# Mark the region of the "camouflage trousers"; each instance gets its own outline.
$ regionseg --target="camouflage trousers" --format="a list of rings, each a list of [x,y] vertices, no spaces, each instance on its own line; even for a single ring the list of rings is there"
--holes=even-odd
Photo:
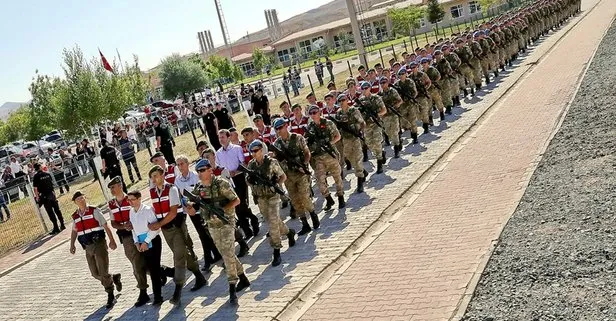
[[[506,55],[506,51],[505,51],[504,47],[499,47],[498,50],[499,55],[498,56],[499,62],[499,66],[502,65],[504,65],[506,60],[508,59]]]
[[[382,150],[383,152],[382,145],[383,137],[381,128],[372,122],[371,124],[367,125],[365,132],[365,138],[366,144],[368,148],[374,155],[378,160],[382,160]]]
[[[484,57],[485,58],[480,59],[481,70],[484,77],[488,79],[489,79],[489,74],[491,61],[488,56]]]
[[[399,111],[403,117],[400,120],[401,127],[406,130],[407,128],[413,133],[417,133],[417,126],[416,122],[418,117],[418,113],[419,107],[415,104],[411,102],[404,102],[400,107]]]
[[[231,284],[235,284],[238,280],[238,275],[243,274],[244,272],[242,265],[235,253],[235,230],[234,225],[226,224],[215,228],[210,227],[209,230],[210,234],[215,245],[222,257],[224,263],[228,281]]]
[[[476,86],[479,85],[479,87],[482,83],[482,79],[481,76],[482,68],[481,64],[480,59],[474,58],[472,59],[471,59],[470,63],[473,68],[472,67],[473,75],[473,82]]]
[[[269,236],[270,246],[274,249],[282,249],[281,239],[282,235],[285,235],[289,233],[289,229],[279,216],[279,212],[281,200],[278,194],[268,197],[262,196],[258,196],[258,206],[261,213],[268,225],[269,229]]]
[[[442,98],[441,91],[437,88],[435,84],[433,83],[432,85],[427,91],[433,103],[436,107],[439,112],[443,112],[444,110],[444,106]]]
[[[432,102],[428,97],[422,96],[418,96],[416,99],[419,104],[419,110],[418,119],[422,121],[424,123],[429,123],[429,119],[432,109]]]
[[[144,290],[148,288],[147,277],[146,273],[142,272],[146,264],[144,258],[139,251],[136,246],[133,239],[132,235],[129,235],[121,237],[121,242],[123,246],[124,252],[125,255],[130,262],[133,269],[133,275],[135,276],[137,283],[137,289]]]
[[[298,217],[304,217],[308,213],[314,211],[314,205],[310,196],[310,191],[311,185],[310,176],[294,171],[289,171],[287,174],[287,179],[285,182],[285,186],[288,192],[289,197]]]
[[[165,240],[173,254],[174,268],[175,268],[174,279],[175,284],[184,285],[186,278],[186,271],[187,269],[192,272],[199,272],[199,268],[196,257],[193,254],[192,250],[193,244],[188,233],[185,220],[180,227],[174,226],[168,228],[162,229],[162,233],[164,236]],[[181,216],[186,214],[177,214]]]
[[[489,70],[493,72],[495,71],[498,72],[499,65],[500,65],[499,61],[498,52],[496,48],[495,51],[496,52],[491,52],[488,54],[488,58],[490,66],[489,65]]]
[[[462,76],[458,77],[459,85],[462,90],[470,86],[474,83],[474,78],[473,69],[467,64],[461,64],[459,68],[460,71]]]
[[[343,152],[344,158],[348,159],[351,164],[354,171],[356,177],[364,177],[363,155],[362,150],[362,141],[358,138],[355,137],[351,138],[342,138],[344,148]]]
[[[342,168],[344,168],[345,164],[344,159],[346,159],[342,156],[343,154],[344,148],[342,139],[340,139],[334,146],[336,149],[340,157],[338,157],[339,163]]]
[[[335,182],[337,194],[336,195],[340,196],[344,195],[343,192],[344,192],[341,174],[342,169],[338,160],[341,157],[335,158],[331,157],[331,155],[327,154],[322,154],[314,157],[314,166],[317,185],[322,196],[326,197],[330,195],[328,188],[327,181],[327,175],[328,171],[333,178]]]
[[[399,118],[397,115],[388,112],[383,118],[383,125],[385,129],[385,133],[386,133],[390,140],[391,144],[395,146],[400,145],[400,139],[399,135],[400,129],[400,123]]]
[[[447,107],[449,107],[453,106],[453,102],[452,98],[455,94],[452,91],[452,87],[451,85],[452,79],[448,77],[443,77],[439,82],[440,89],[442,101],[442,104]]]

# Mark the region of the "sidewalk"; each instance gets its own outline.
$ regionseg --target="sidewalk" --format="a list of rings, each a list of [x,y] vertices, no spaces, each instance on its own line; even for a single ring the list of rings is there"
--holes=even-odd
[[[283,248],[283,265],[276,268],[270,267],[271,249],[263,235],[252,241],[250,255],[241,259],[252,285],[239,298],[240,307],[234,309],[227,306],[227,286],[224,271],[216,266],[209,278],[210,286],[194,294],[184,290],[183,307],[176,309],[166,302],[159,309],[148,306],[136,309],[132,306],[138,295],[129,264],[121,250],[113,251],[110,255],[111,273],[122,272],[125,286],[117,305],[111,310],[101,309],[106,297],[98,282],[89,275],[83,252],[79,248],[75,256],[68,255],[68,246],[64,244],[26,265],[0,278],[0,292],[10,294],[0,298],[0,314],[3,320],[26,320],[37,319],[60,320],[157,320],[163,318],[167,320],[234,320],[286,320],[299,317],[309,306],[304,306],[300,300],[310,303],[320,296],[310,294],[325,291],[323,299],[330,297],[329,285],[322,276],[343,274],[339,281],[345,279],[348,271],[356,271],[358,261],[368,259],[365,272],[360,274],[358,282],[365,277],[374,276],[376,281],[386,273],[382,257],[375,255],[374,245],[382,243],[386,236],[396,232],[416,231],[416,235],[399,235],[403,242],[392,249],[401,250],[396,257],[412,259],[415,254],[422,259],[434,261],[437,255],[429,256],[411,248],[423,231],[413,226],[398,226],[406,220],[429,225],[423,228],[434,228],[426,222],[436,224],[449,220],[451,230],[458,222],[452,222],[458,213],[442,218],[443,213],[431,214],[433,206],[453,206],[470,209],[471,204],[463,203],[465,190],[450,184],[438,192],[452,191],[452,197],[439,205],[436,196],[427,200],[422,183],[415,184],[440,158],[449,159],[459,147],[459,139],[495,103],[519,83],[523,85],[535,76],[536,72],[529,73],[533,66],[581,17],[570,20],[562,29],[546,38],[525,57],[516,68],[505,73],[473,99],[465,101],[464,108],[456,108],[446,123],[436,126],[434,134],[420,137],[421,146],[406,146],[402,158],[389,160],[385,175],[370,176],[364,195],[351,194],[355,183],[354,178],[345,182],[347,200],[347,209],[318,214],[322,217],[321,229],[300,238],[295,248]],[[387,284],[372,283],[369,288],[347,289],[349,298],[356,293],[378,297],[388,294],[380,286],[394,287],[395,292],[403,293],[411,285],[438,286],[439,278],[433,283],[430,276],[418,283],[413,283],[414,278],[400,276],[418,263],[400,263],[392,267],[391,276],[384,278]],[[446,174],[452,166],[440,164],[436,168],[442,175],[428,180],[434,184],[451,174]],[[447,249],[450,244],[435,237],[425,237],[433,247]],[[524,113],[517,107],[510,108],[512,113],[521,113],[520,117],[545,116],[532,111]],[[407,210],[419,203],[427,207],[425,212],[406,214]],[[164,264],[171,263],[171,253],[165,245],[162,259]],[[334,302],[337,307],[343,308],[354,305],[348,299]],[[167,300],[174,288],[169,284],[162,292]],[[599,0],[584,1],[583,8],[588,9]],[[340,314],[330,311],[327,320],[336,320]],[[334,289],[341,285],[334,278],[328,278]],[[513,130],[516,125],[511,118],[505,130]],[[299,221],[287,221],[291,228],[299,228]],[[322,209],[323,199],[317,197],[317,210]],[[603,22],[603,16],[583,21]],[[329,301],[314,306],[321,307],[333,306]],[[362,296],[352,297],[359,304],[363,302]],[[580,40],[567,37],[565,42],[572,43]],[[569,64],[576,65],[583,62],[582,57]],[[410,189],[413,194],[411,198],[402,195]],[[468,150],[465,146],[452,161]],[[474,265],[467,273],[464,278],[476,271]],[[406,202],[416,198],[418,202],[405,206]],[[487,132],[497,137],[502,137],[500,132]],[[321,311],[315,311],[314,316],[325,316]],[[362,253],[363,249],[376,239],[375,243]],[[564,70],[569,74],[573,67],[569,65]],[[374,159],[367,168],[374,170]],[[195,250],[201,257],[201,248],[196,246]],[[488,164],[480,159],[473,159],[480,164]],[[395,299],[384,307],[397,304]],[[585,31],[591,38],[595,31]],[[434,249],[425,245],[427,253]],[[352,267],[344,272],[347,263]],[[389,147],[386,152],[391,156],[392,152]],[[347,172],[347,178],[354,176]],[[437,189],[427,186],[430,191]]]
[[[362,252],[346,270],[338,272],[335,279],[310,307],[300,312],[302,320],[448,320],[462,313],[491,252],[493,244],[516,207],[532,174],[577,86],[580,77],[616,12],[616,1],[603,1],[576,27],[499,104],[488,113],[447,158],[442,161],[416,194],[410,193],[408,204],[395,214],[395,221]]]

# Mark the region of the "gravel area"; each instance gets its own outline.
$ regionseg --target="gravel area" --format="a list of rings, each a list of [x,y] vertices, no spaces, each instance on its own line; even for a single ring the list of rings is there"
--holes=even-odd
[[[615,211],[616,195],[616,37],[616,24],[613,24],[602,41],[562,126],[550,144],[531,180],[519,206],[504,229],[498,244],[480,280],[463,320],[468,321],[509,320],[523,321],[566,320],[616,320],[616,215]]]

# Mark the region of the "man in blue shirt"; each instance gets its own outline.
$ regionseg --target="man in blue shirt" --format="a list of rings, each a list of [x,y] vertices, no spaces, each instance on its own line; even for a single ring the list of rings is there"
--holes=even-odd
[[[134,150],[133,142],[128,138],[126,130],[122,128],[121,133],[121,137],[118,142],[123,159],[127,168],[129,177],[132,183],[134,183],[133,172],[132,174],[131,164],[135,171],[139,181],[143,180],[142,179],[138,168]]]

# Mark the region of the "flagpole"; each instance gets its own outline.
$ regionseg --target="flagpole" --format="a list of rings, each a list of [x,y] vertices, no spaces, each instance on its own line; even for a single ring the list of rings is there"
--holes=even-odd
[[[119,62],[122,72],[123,74],[124,72],[124,70],[122,60],[121,60],[119,52],[117,48],[116,47],[116,52],[118,56]]]

